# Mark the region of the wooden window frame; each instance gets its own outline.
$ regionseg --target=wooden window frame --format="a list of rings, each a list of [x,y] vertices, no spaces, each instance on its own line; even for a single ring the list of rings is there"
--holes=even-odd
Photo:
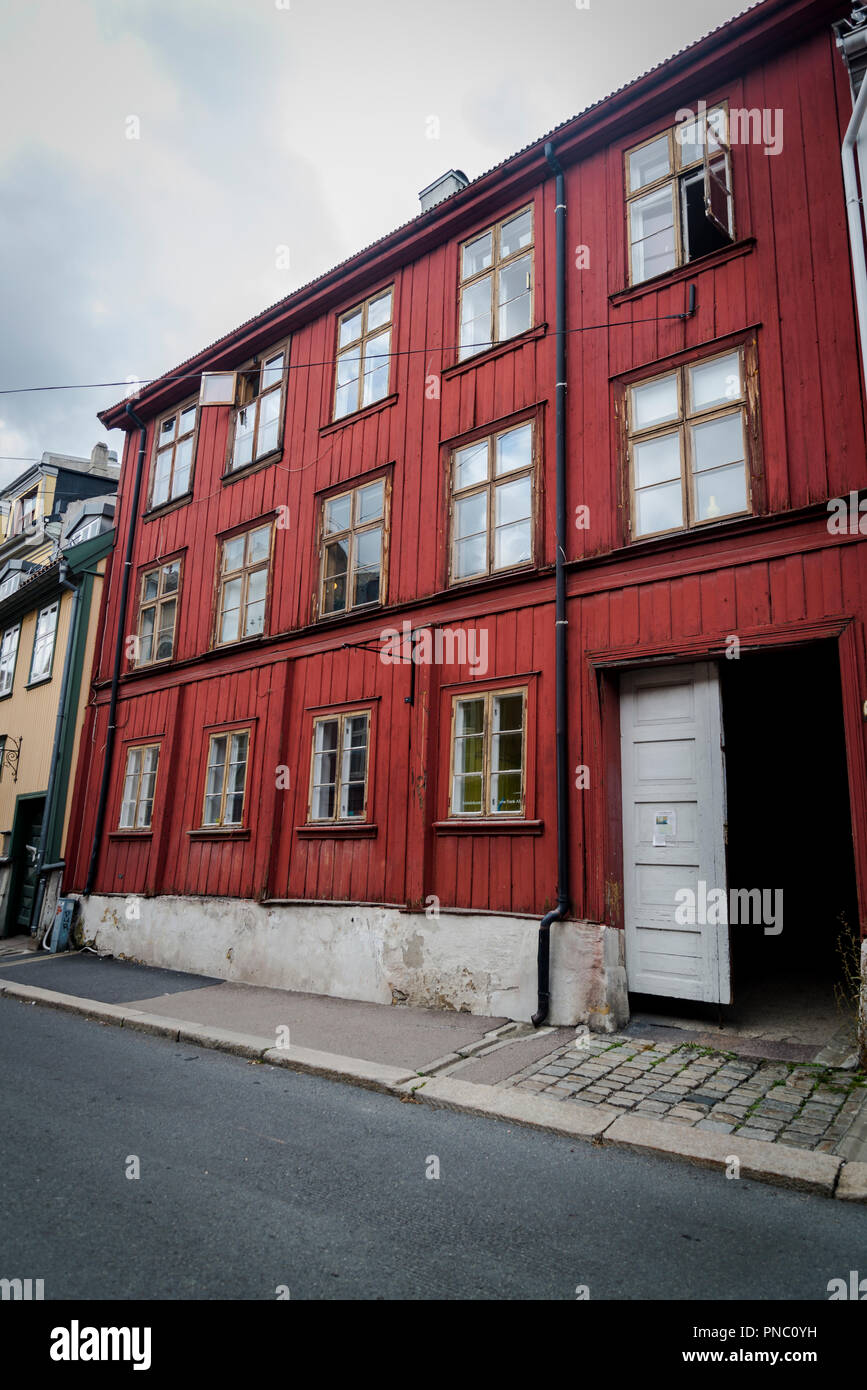
[[[153,831],[153,815],[158,783],[161,745],[161,740],[149,740],[140,744],[127,744],[126,754],[122,776],[116,833],[138,835]],[[153,774],[154,776],[153,795],[150,800],[151,814],[149,822],[145,825],[138,825],[138,812],[141,801],[141,782],[144,775],[143,759],[137,777],[136,793],[134,803],[134,820],[132,825],[126,826],[122,825],[123,809],[127,802],[124,794],[127,780],[130,756],[136,751],[143,754],[151,748],[157,749],[157,759]]]
[[[389,562],[390,513],[392,485],[391,471],[387,470],[352,482],[350,486],[342,485],[338,488],[320,496],[317,541],[319,576],[314,609],[317,620],[328,621],[344,617],[352,613],[373,610],[384,605],[386,601]],[[326,546],[346,536],[350,541],[347,574],[347,597],[352,595],[356,571],[355,558],[355,536],[378,527],[382,530],[380,558],[380,583],[378,600],[363,604],[346,604],[343,608],[325,611]],[[355,525],[356,494],[379,481],[383,482],[383,509],[380,517],[359,525]],[[325,536],[325,515],[328,504],[346,496],[352,496],[350,528]]]
[[[243,722],[236,726],[225,727],[210,731],[205,754],[204,773],[204,784],[202,800],[200,830],[205,831],[235,831],[246,828],[247,809],[249,804],[248,793],[250,782],[250,776],[252,741],[252,724]],[[245,777],[240,821],[226,822],[225,816],[228,782],[230,742],[232,738],[241,735],[246,735]],[[208,777],[211,766],[211,752],[214,742],[221,738],[227,739],[226,759],[223,765],[223,778],[221,790],[220,816],[217,822],[206,822],[206,815],[208,796]]]
[[[280,455],[283,449],[285,419],[288,393],[287,389],[291,338],[277,343],[266,352],[259,354],[236,373],[238,396],[246,395],[246,399],[239,399],[233,410],[227,437],[227,449],[223,479],[227,480],[243,474]],[[257,454],[262,400],[278,391],[281,398],[278,420],[277,440],[274,446],[262,454]],[[238,423],[241,412],[256,407],[252,436],[251,458],[235,466],[234,457]],[[263,379],[267,363],[282,353],[283,365],[279,380],[263,387]],[[255,390],[251,379],[256,376]]]
[[[623,157],[628,287],[644,285],[704,258],[688,258],[685,253],[683,186],[688,178],[703,167],[705,199],[708,195],[709,166],[707,133],[710,119],[718,110],[724,112],[725,140],[717,140],[718,148],[725,156],[729,199],[730,226],[727,233],[730,246],[736,242],[735,201],[733,179],[728,100],[715,102],[704,114],[705,138],[702,156],[687,163],[681,162],[682,145],[676,140],[675,131],[689,122],[678,122],[627,148]],[[631,227],[631,204],[668,185],[672,187],[673,225],[675,244],[675,263],[670,268],[639,280],[635,279]],[[640,150],[659,141],[667,136],[670,172],[635,190],[630,190],[629,159]],[[707,214],[715,226],[719,227],[718,219]]]
[[[31,656],[31,660],[28,678],[27,686],[45,683],[52,679],[53,665],[60,615],[60,597],[43,606],[37,613]],[[39,623],[43,615],[51,610],[55,609],[55,620],[50,635],[50,653],[46,669],[41,675],[34,675],[34,668],[38,645],[40,640]]]
[[[155,425],[151,459],[147,511],[160,511],[192,496],[195,470],[201,412],[197,395],[157,418]],[[183,492],[173,493],[177,447],[186,438],[192,438],[189,476],[187,486]],[[158,455],[170,447],[172,451],[171,470],[169,476],[169,495],[161,501],[154,501],[154,490],[157,472]],[[190,409],[195,409],[195,423],[193,429],[181,435],[177,434],[181,416]],[[160,448],[160,441],[163,425],[170,420],[175,420],[175,435],[170,445]]]
[[[0,698],[7,698],[13,695],[18,656],[20,649],[21,621],[19,620],[0,631]],[[11,662],[10,679],[8,688],[2,688],[2,682],[3,669],[2,662],[2,647],[8,634],[14,631],[16,635],[14,649]]]
[[[381,404],[390,395],[393,372],[396,283],[392,282],[338,315],[335,332],[335,363],[332,402],[332,423],[347,419],[360,412]],[[386,331],[389,330],[388,377],[384,393],[371,402],[363,403],[363,393],[368,340]],[[360,349],[359,368],[355,408],[337,414],[338,368],[341,358],[350,354],[355,347]],[[391,318],[371,329],[367,329],[370,306],[387,295],[391,296]],[[361,335],[340,347],[341,323],[357,314],[360,310],[362,314]]]
[[[270,610],[275,526],[271,518],[218,537],[216,564],[216,607],[212,638],[212,649],[235,646],[241,643],[254,641],[266,635]],[[244,635],[242,630],[245,625],[250,575],[263,569],[267,570],[262,632]],[[243,580],[239,610],[239,635],[223,642],[220,638],[223,610],[223,594],[227,582],[240,576]],[[269,532],[268,557],[250,566],[246,562],[249,540],[254,533],[267,528]],[[243,537],[245,542],[244,549],[245,563],[237,570],[223,572],[223,556],[226,545]]]
[[[749,343],[741,341],[666,368],[650,375],[637,377],[625,384],[623,405],[627,479],[629,502],[629,540],[638,543],[661,536],[682,534],[755,514],[753,489],[752,444],[755,434],[753,415],[755,398],[749,383]],[[690,426],[734,413],[736,409],[740,412],[744,447],[744,465],[747,505],[743,510],[706,518],[694,518],[693,487],[697,472],[694,468]],[[637,533],[637,492],[635,475],[634,444],[677,432],[679,438],[682,524],[652,532]],[[689,407],[688,371],[736,353],[739,359],[740,395],[724,403],[693,412]],[[678,417],[644,430],[633,430],[631,426],[631,391],[671,376],[676,376]]]
[[[532,330],[535,324],[535,284],[536,280],[535,243],[536,220],[534,202],[532,201],[517,208],[496,222],[479,229],[458,244],[458,298],[456,342],[457,346],[456,363],[460,364]],[[529,321],[526,328],[505,337],[500,333],[498,288],[501,270],[526,255],[530,255],[530,294]],[[464,353],[461,341],[462,310],[464,292],[487,276],[491,277],[491,340],[476,346]],[[526,212],[531,216],[532,238],[529,246],[521,247],[505,258],[500,257],[502,228]],[[463,254],[466,247],[491,232],[492,238],[491,265],[467,277],[463,277]]]
[[[314,715],[311,727],[311,746],[306,825],[316,827],[369,825],[371,752],[373,737],[373,712],[369,704],[337,710],[327,711]],[[343,748],[343,733],[346,719],[363,716],[367,719],[367,730],[363,811],[361,816],[341,817],[339,811],[341,796],[341,768]],[[336,751],[335,814],[331,817],[314,818],[312,808],[314,789],[314,778],[316,755],[316,731],[318,724],[338,722],[338,739]]]
[[[516,821],[526,819],[528,798],[527,787],[528,744],[530,688],[528,684],[510,684],[502,686],[492,686],[482,689],[465,688],[451,695],[451,713],[448,782],[447,815],[450,820],[477,822]],[[492,811],[490,805],[491,754],[493,734],[493,702],[495,698],[521,694],[522,699],[522,737],[521,804],[520,810]],[[454,808],[456,729],[458,703],[482,700],[485,705],[483,729],[482,808],[477,812],[459,811]]]
[[[166,602],[175,601],[175,616],[172,628],[172,651],[168,657],[157,658],[154,654],[149,661],[138,659],[130,663],[133,670],[158,665],[166,664],[174,660],[177,635],[181,588],[183,580],[183,560],[180,556],[162,561],[156,565],[148,565],[141,573],[139,583],[139,598],[136,628],[136,634],[140,650],[142,638],[142,620],[144,611],[152,607],[155,611],[155,621],[152,635],[153,651],[156,652],[160,612]],[[172,593],[166,594],[163,590],[163,572],[174,564],[178,564],[178,586]],[[159,590],[157,597],[152,600],[145,600],[144,595],[145,585],[148,577],[155,573],[160,573]]]
[[[532,569],[536,563],[538,539],[536,534],[539,510],[537,493],[541,471],[539,467],[539,420],[535,414],[491,432],[477,434],[450,446],[447,455],[448,541],[446,578],[448,587],[475,583],[493,577]],[[529,559],[510,566],[494,567],[495,527],[493,523],[492,498],[498,484],[529,475],[531,500],[530,529],[531,554]],[[488,493],[486,549],[486,568],[483,572],[463,577],[455,576],[455,523],[456,503],[465,497],[483,491]],[[530,464],[498,478],[493,471],[496,443],[499,438],[529,424],[532,436]],[[458,490],[454,485],[456,455],[464,449],[483,442],[488,444],[488,476],[486,481]]]

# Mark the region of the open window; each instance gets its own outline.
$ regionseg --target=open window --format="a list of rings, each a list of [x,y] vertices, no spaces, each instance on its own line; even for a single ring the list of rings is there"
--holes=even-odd
[[[285,388],[288,363],[288,349],[284,346],[265,355],[237,374],[236,397],[237,406],[234,420],[229,471],[234,472],[279,451],[282,441]]]
[[[630,284],[638,284],[724,247],[734,239],[735,229],[727,108],[722,104],[681,123],[626,152],[626,186]]]

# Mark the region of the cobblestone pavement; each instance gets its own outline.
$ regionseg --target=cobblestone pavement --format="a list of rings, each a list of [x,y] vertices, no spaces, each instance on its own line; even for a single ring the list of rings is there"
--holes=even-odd
[[[623,1111],[723,1133],[834,1153],[867,1099],[867,1076],[812,1064],[755,1059],[717,1051],[691,1043],[649,1042],[618,1034],[606,1036],[579,1034],[579,1038],[509,1079],[508,1085],[557,1099],[601,1103]]]

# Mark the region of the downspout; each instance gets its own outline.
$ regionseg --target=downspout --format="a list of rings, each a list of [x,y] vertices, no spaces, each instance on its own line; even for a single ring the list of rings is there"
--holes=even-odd
[[[38,883],[30,924],[31,934],[37,934],[45,891],[46,876],[56,865],[46,865],[45,860],[50,822],[57,798],[56,776],[60,749],[68,714],[69,692],[76,640],[80,598],[80,584],[73,583],[67,578],[68,566],[62,559],[59,567],[58,584],[73,593],[68,632],[48,780],[48,785],[37,857],[37,875]]]
[[[538,1008],[532,1019],[533,1027],[539,1027],[547,1018],[550,1005],[550,928],[552,923],[566,918],[569,908],[568,808],[568,753],[567,630],[565,572],[567,525],[566,453],[566,216],[564,172],[551,143],[547,142],[544,153],[555,178],[555,280],[556,284],[555,425],[556,486],[555,629],[556,732],[555,737],[558,869],[558,898],[556,908],[546,914],[540,923],[537,961],[538,983]]]
[[[87,877],[83,892],[85,897],[91,893],[96,873],[107,802],[116,729],[116,718],[119,682],[125,635],[124,631],[128,599],[136,523],[138,514],[146,446],[147,427],[135,413],[130,405],[126,403],[125,412],[139,429],[139,446],[119,603],[118,624],[108,714],[108,721],[102,774],[94,828],[94,835]]]
[[[842,148],[842,159],[845,197],[848,221],[862,361],[862,373],[867,374],[867,263],[865,259],[864,235],[858,177],[856,170],[856,154],[861,177],[861,189],[867,189],[867,164],[864,153],[863,142],[865,133],[862,128],[867,104],[867,77],[862,82],[855,102],[852,116],[844,137]]]

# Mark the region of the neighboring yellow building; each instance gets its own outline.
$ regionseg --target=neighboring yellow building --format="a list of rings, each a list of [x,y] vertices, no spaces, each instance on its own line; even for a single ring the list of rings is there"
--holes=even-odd
[[[3,538],[0,542],[0,935],[42,934],[51,923],[60,886],[75,762],[88,693],[96,625],[107,558],[114,541],[113,520],[117,474],[114,456],[98,445],[90,461],[50,454],[0,493]]]

